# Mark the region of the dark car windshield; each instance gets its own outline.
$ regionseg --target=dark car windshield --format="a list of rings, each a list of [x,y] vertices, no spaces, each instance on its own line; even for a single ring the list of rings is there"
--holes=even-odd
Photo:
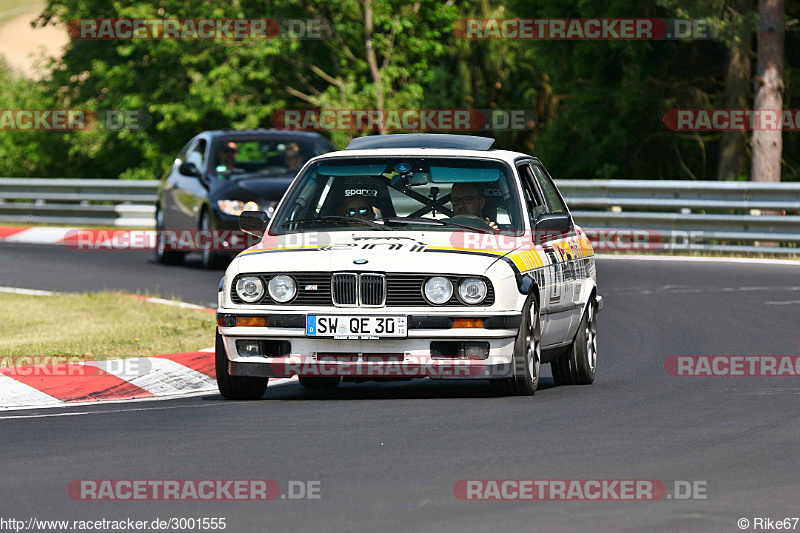
[[[210,166],[210,174],[222,180],[234,180],[265,176],[295,174],[310,158],[331,151],[323,142],[293,139],[263,138],[222,137],[216,139],[212,147]]]
[[[457,231],[459,227],[481,231],[518,231],[524,227],[510,167],[497,160],[432,157],[400,157],[377,158],[335,158],[314,163],[296,180],[269,228],[274,235],[290,232],[351,230],[359,226],[374,228],[374,223],[384,224],[387,229],[401,229],[407,231]],[[358,224],[359,217],[367,222]]]

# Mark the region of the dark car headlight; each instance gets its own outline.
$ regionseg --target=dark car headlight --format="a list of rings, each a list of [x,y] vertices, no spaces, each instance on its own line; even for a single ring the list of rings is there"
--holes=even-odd
[[[238,216],[245,211],[260,211],[259,206],[255,201],[229,200],[223,199],[217,201],[217,207],[225,214],[233,216]]]

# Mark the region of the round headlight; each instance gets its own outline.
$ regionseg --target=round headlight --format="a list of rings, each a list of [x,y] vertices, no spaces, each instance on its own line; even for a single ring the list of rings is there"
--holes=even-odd
[[[244,276],[237,281],[236,286],[236,293],[244,302],[251,303],[258,301],[264,296],[264,286],[263,282],[260,278],[253,276]]]
[[[461,298],[465,303],[473,305],[482,302],[485,298],[487,294],[487,285],[483,280],[475,278],[467,278],[462,281],[459,286],[459,294]]]
[[[257,203],[253,201],[249,201],[243,205],[242,211],[258,211],[259,207]]]
[[[289,301],[294,297],[297,291],[296,281],[292,277],[285,275],[279,275],[270,279],[268,286],[268,290],[271,298],[277,302],[282,303]]]
[[[424,286],[424,295],[431,303],[439,305],[443,304],[449,301],[453,294],[453,286],[449,279],[437,276],[429,279]]]

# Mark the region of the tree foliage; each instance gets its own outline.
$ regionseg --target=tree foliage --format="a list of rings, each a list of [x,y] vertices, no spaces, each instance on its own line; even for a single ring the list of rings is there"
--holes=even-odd
[[[144,131],[90,131],[65,134],[18,132],[0,137],[3,174],[154,178],[161,175],[185,141],[202,129],[269,127],[271,114],[280,109],[433,109],[437,108],[520,109],[536,111],[536,127],[526,131],[495,132],[499,146],[538,154],[557,177],[665,179],[716,179],[721,139],[720,133],[676,133],[663,126],[664,113],[673,108],[725,108],[728,51],[735,45],[754,53],[754,42],[742,44],[741,28],[755,23],[754,13],[731,10],[745,0],[515,0],[491,5],[487,0],[276,0],[267,4],[254,0],[215,3],[204,0],[145,0],[138,2],[94,0],[49,0],[39,23],[61,24],[77,18],[322,18],[330,22],[334,31],[328,40],[72,40],[63,58],[52,65],[52,78],[42,82],[16,80],[0,88],[4,107],[43,105],[62,108],[147,110],[153,124]],[[718,39],[675,41],[563,41],[463,40],[452,31],[456,20],[471,17],[701,17],[722,30]],[[800,107],[795,88],[800,54],[796,32],[786,32],[786,107]],[[792,133],[784,133],[784,179],[798,179],[800,148]],[[22,170],[9,169],[6,154],[28,153]],[[350,137],[371,132],[353,131],[330,133],[336,145],[344,146]],[[800,16],[800,7],[787,6],[789,18]]]

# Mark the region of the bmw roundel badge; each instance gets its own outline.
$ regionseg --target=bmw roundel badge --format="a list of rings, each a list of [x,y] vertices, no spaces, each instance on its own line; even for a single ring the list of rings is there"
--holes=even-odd
[[[353,261],[354,264],[361,265],[368,263],[368,260],[364,259],[358,259]]]

